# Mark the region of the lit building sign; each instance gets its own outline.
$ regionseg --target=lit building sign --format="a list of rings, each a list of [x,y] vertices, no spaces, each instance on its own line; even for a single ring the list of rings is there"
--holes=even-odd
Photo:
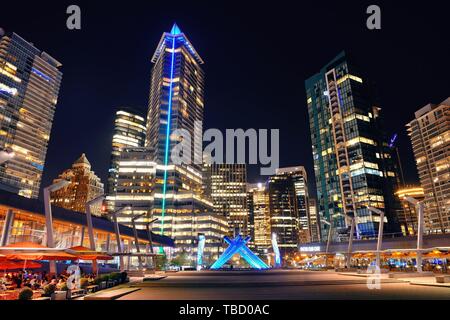
[[[319,246],[306,246],[304,247],[300,247],[300,252],[319,252],[321,251],[321,247]]]

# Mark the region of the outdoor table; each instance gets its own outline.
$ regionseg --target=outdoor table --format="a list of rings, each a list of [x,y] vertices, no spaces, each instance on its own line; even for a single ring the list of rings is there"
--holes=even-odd
[[[0,299],[3,300],[8,300],[7,297],[8,299],[9,295],[8,293],[0,293]]]
[[[43,292],[42,290],[33,290],[33,299],[41,297],[41,296]]]
[[[86,291],[89,293],[91,293],[97,291],[99,286],[97,285],[90,285],[86,287]]]
[[[85,294],[85,290],[83,289],[73,289],[75,290],[70,290],[70,291],[69,295],[70,294],[69,298],[71,299],[74,298],[79,297]]]

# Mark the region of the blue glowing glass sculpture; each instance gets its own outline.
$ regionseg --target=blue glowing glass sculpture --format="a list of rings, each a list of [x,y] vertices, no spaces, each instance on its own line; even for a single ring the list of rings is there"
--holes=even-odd
[[[224,239],[229,245],[229,246],[218,259],[211,267],[211,269],[219,269],[237,253],[241,255],[245,260],[252,268],[260,270],[263,269],[269,269],[269,266],[265,263],[249,249],[246,245],[250,239],[249,236],[244,239],[239,235],[232,239],[225,237]]]
[[[275,256],[275,264],[274,264],[276,268],[282,267],[281,266],[281,257],[280,252],[277,241],[277,237],[276,233],[272,233],[272,245]]]
[[[203,235],[199,235],[198,243],[197,256],[197,269],[198,271],[201,270],[203,262],[203,255],[205,244],[205,236]]]

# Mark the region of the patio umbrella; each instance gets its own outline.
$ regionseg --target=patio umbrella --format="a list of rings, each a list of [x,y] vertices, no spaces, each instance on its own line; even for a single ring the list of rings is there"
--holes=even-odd
[[[393,251],[388,253],[387,255],[394,259],[411,258],[415,257],[416,256],[416,252],[414,251]]]
[[[449,258],[450,256],[450,251],[446,251],[438,249],[434,249],[434,250],[427,252],[423,254],[423,257],[428,258],[434,258],[438,259]]]
[[[24,269],[26,268],[31,269],[35,269],[40,268],[43,266],[42,265],[38,263],[33,261],[24,262],[10,261],[6,260],[0,262],[0,270],[9,270]]]
[[[113,257],[107,254],[102,252],[98,252],[82,246],[76,246],[68,249],[66,251],[72,255],[76,256],[80,259],[85,260],[110,260],[114,259]]]
[[[6,246],[0,247],[0,251],[7,259],[12,260],[76,260],[78,257],[65,252],[61,249],[53,248],[49,248],[45,246],[38,244],[30,242],[22,242],[18,243],[12,244]]]

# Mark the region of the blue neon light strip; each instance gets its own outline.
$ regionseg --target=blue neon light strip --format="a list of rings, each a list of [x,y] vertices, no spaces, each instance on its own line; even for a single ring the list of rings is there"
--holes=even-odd
[[[166,205],[167,180],[167,169],[169,157],[170,132],[171,115],[172,103],[173,79],[174,68],[175,46],[175,37],[172,37],[172,47],[171,60],[170,75],[169,94],[168,109],[166,131],[165,154],[164,164],[165,164],[164,172],[163,187],[162,209],[161,218],[161,236],[164,232],[164,221]]]
[[[32,68],[32,72],[36,74],[45,80],[49,82],[53,79],[52,78],[35,68]]]

